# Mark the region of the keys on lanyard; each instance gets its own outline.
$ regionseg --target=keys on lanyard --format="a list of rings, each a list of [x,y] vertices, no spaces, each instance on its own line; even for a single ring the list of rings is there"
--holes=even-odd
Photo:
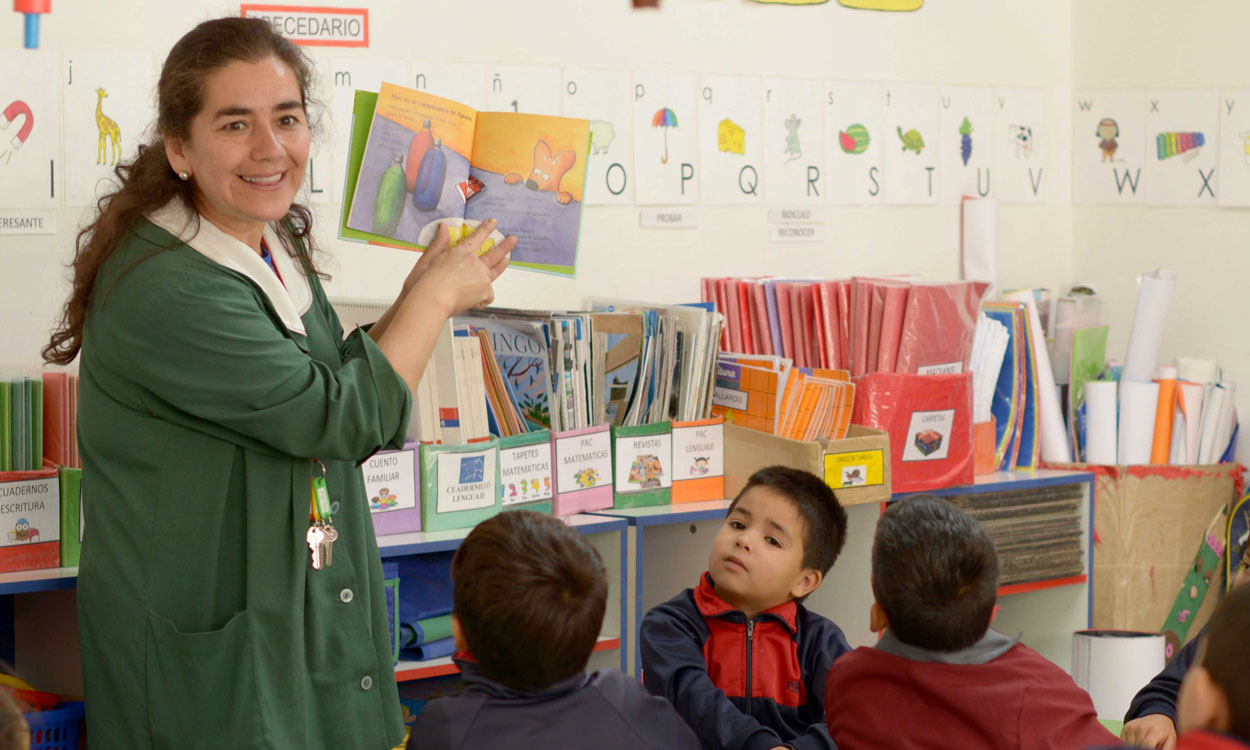
[[[312,566],[315,571],[331,565],[333,544],[338,539],[338,533],[332,522],[329,497],[325,479],[326,472],[325,467],[320,461],[314,460],[314,465],[320,469],[320,475],[313,477],[311,484],[310,513],[310,526],[306,535],[306,540],[310,549]]]

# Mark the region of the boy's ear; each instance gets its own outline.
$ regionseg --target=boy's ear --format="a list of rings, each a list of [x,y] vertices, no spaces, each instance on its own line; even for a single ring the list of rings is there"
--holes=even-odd
[[[456,615],[452,614],[450,620],[454,648],[458,651],[468,651],[468,645],[463,633],[461,623]]]
[[[818,588],[823,579],[823,575],[819,570],[810,568],[803,571],[801,576],[791,588],[790,592],[791,598],[798,599],[808,595],[817,588]]]
[[[869,618],[870,620],[870,631],[880,634],[889,627],[888,618],[884,610],[879,603],[874,600],[870,608]]]

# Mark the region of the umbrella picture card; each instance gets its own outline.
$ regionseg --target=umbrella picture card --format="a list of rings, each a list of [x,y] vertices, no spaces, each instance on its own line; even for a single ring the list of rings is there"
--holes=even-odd
[[[489,66],[487,74],[487,106],[483,109],[490,111],[548,115],[560,115],[562,107],[560,94],[561,74],[560,68],[551,66],[517,65],[498,64]]]
[[[937,87],[930,85],[902,84],[882,86],[883,134],[883,162],[885,201],[890,204],[936,204],[939,196],[940,181],[938,151],[936,146],[938,119]]]
[[[963,197],[991,197],[994,185],[992,170],[996,154],[993,142],[995,116],[992,87],[944,86],[939,89],[939,126],[936,146],[939,152],[942,176],[941,199],[944,204],[958,204]]]
[[[830,203],[844,205],[878,204],[883,201],[881,185],[883,143],[887,143],[882,122],[882,100],[881,85],[874,82],[835,82],[827,84],[825,92],[826,194]]]
[[[996,88],[993,95],[996,120],[993,136],[997,155],[994,195],[1002,203],[1038,203],[1045,200],[1051,182],[1046,172],[1046,149],[1045,92],[1041,89],[1011,88]]]
[[[1218,90],[1176,90],[1172,91],[1148,91],[1146,98],[1146,200],[1148,205],[1216,205],[1215,187],[1218,183],[1215,174],[1218,162],[1219,94]]]
[[[691,204],[699,202],[700,184],[697,118],[697,82],[694,75],[635,72],[634,76],[633,105],[634,160],[637,178],[635,182],[635,203],[642,205]]]
[[[587,167],[586,190],[586,205],[627,205],[631,203],[633,187],[632,77],[628,71],[585,69],[565,69],[562,90],[563,116],[588,119],[591,136],[591,152]]]
[[[1094,204],[1140,204],[1145,202],[1146,187],[1145,182],[1146,134],[1145,123],[1146,95],[1144,90],[1085,90],[1076,92],[1073,113],[1073,198],[1075,203]]]
[[[698,131],[701,174],[701,202],[709,204],[759,204],[763,202],[763,122],[762,118],[763,80],[755,77],[716,75],[700,75],[698,81]]]
[[[1217,199],[1220,206],[1250,206],[1250,89],[1224,90],[1220,97],[1220,128]]]
[[[823,109],[820,98],[823,87],[817,81],[798,79],[767,79],[764,84],[765,156],[765,197],[769,204],[800,204],[823,203],[824,185],[823,169],[825,160]]]

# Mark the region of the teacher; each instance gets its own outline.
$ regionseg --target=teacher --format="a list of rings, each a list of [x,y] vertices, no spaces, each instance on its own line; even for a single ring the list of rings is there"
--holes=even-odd
[[[402,447],[415,388],[448,316],[493,300],[492,286],[516,241],[510,237],[479,259],[476,253],[494,221],[452,249],[444,230],[407,276],[398,299],[368,333],[360,328],[346,337],[319,281],[308,208],[294,202],[309,162],[311,65],[301,52],[260,19],[225,18],[201,23],[176,43],[163,66],[158,87],[157,138],[117,171],[121,187],[100,201],[98,213],[77,239],[72,293],[43,357],[67,365],[81,350],[79,424],[86,516],[78,595],[89,738],[95,750],[154,748],[385,749],[401,743],[403,729],[392,663],[381,566],[358,464],[377,450]],[[311,546],[334,533],[333,552],[314,562]],[[322,478],[328,495],[312,523],[313,500]]]

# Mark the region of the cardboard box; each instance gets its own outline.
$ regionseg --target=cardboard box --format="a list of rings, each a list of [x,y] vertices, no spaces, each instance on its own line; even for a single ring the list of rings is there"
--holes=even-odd
[[[614,491],[614,508],[644,507],[671,503],[672,495],[673,461],[672,422],[664,421],[651,424],[612,427]]]
[[[1103,466],[1047,463],[1047,467],[1095,472],[1094,515],[1093,628],[1159,632],[1164,625],[1210,522],[1221,507],[1229,507],[1235,499],[1239,467],[1235,464],[1193,466]],[[1200,631],[1220,597],[1214,591],[1206,597],[1189,630],[1190,639]]]
[[[673,423],[673,474],[672,503],[680,503],[725,499],[724,420],[718,417],[712,419]]]
[[[554,491],[553,456],[550,432],[546,429],[500,438],[500,456],[501,478],[500,483],[502,510],[524,509],[547,514],[552,514]]]
[[[418,443],[408,442],[402,450],[380,452],[367,459],[362,467],[371,516],[376,535],[407,533],[421,530],[419,447]]]
[[[796,441],[730,424],[724,426],[725,440],[725,496],[732,498],[740,492],[753,472],[767,466],[780,464],[806,470],[824,478],[841,504],[845,506],[887,501],[892,493],[889,436],[883,431],[852,424],[845,439],[836,441]]]
[[[421,517],[423,531],[437,531],[449,529],[470,528],[498,513],[501,506],[499,489],[499,439],[465,445],[420,445],[421,477]]]
[[[0,473],[0,572],[6,572],[60,567],[61,500],[58,468],[48,460],[43,470]]]

